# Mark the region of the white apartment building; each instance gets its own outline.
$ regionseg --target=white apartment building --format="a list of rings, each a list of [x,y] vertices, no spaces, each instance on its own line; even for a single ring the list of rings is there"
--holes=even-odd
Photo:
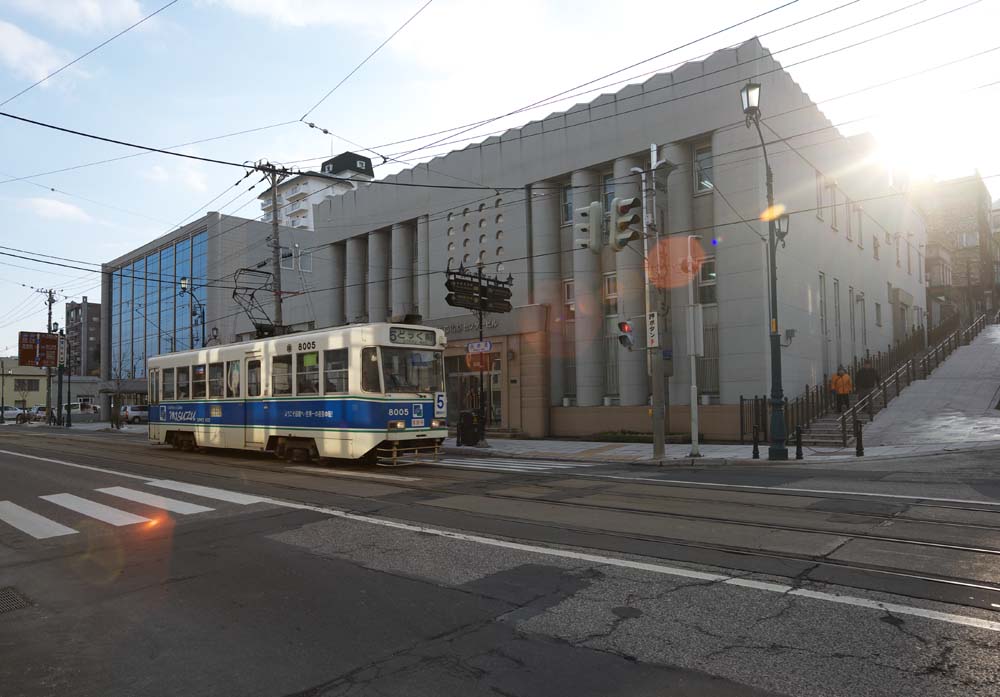
[[[277,212],[273,207],[272,193],[270,187],[258,197],[263,214],[258,220],[270,223],[276,212],[279,225],[314,231],[313,206],[325,200],[352,190],[361,182],[371,181],[373,177],[372,161],[368,158],[349,151],[324,162],[321,167],[321,173],[353,181],[333,181],[324,177],[313,176],[307,173],[293,176],[281,182],[277,188]]]

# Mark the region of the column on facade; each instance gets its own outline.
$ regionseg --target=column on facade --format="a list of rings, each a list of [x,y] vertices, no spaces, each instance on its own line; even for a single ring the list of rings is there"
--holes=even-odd
[[[331,256],[331,275],[334,284],[329,296],[330,307],[329,312],[331,326],[338,326],[346,323],[345,312],[345,295],[347,291],[345,287],[346,269],[346,243],[341,243],[330,244]]]
[[[578,248],[573,251],[575,311],[576,397],[578,406],[597,406],[602,404],[604,395],[604,313],[601,280],[600,256],[585,248]],[[601,199],[600,173],[589,170],[579,170],[572,173],[571,182],[574,208],[580,208]]]
[[[628,247],[615,255],[619,316],[632,322],[635,339],[641,348],[645,346],[645,283],[643,241],[639,239],[630,243]],[[645,351],[628,351],[622,348],[617,351],[617,357],[620,404],[625,407],[648,404],[649,388],[646,355]],[[615,198],[641,197],[641,186],[639,176],[630,172],[632,168],[642,166],[642,159],[635,157],[624,157],[614,161],[613,168]]]
[[[659,154],[677,168],[667,179],[666,211],[665,220],[661,221],[662,228],[661,235],[676,233],[684,235],[681,231],[691,230],[693,226],[692,193],[693,177],[690,144],[671,143]],[[690,364],[687,348],[687,316],[689,305],[688,287],[686,283],[671,283],[672,288],[666,291],[670,294],[673,361],[673,371],[671,401],[675,403],[689,403]],[[677,279],[679,259],[671,258],[663,261],[671,264],[672,276]],[[673,244],[670,250],[679,250],[682,254],[685,247],[681,244]],[[657,192],[659,206],[663,205],[663,194]],[[663,178],[663,169],[658,176]]]
[[[350,238],[346,241],[345,299],[345,315],[348,323],[363,321],[366,314],[366,306],[365,263],[368,240],[367,234]]]
[[[417,292],[416,305],[417,313],[426,318],[431,315],[430,306],[430,233],[429,216],[421,215],[417,221],[417,265],[416,272],[418,276],[417,281]]]
[[[414,311],[413,284],[413,276],[414,226],[411,222],[393,224],[391,231],[391,257],[389,273],[389,283],[391,290],[391,316],[400,318]]]
[[[560,406],[565,395],[563,342],[564,320],[564,304],[562,294],[562,283],[560,243],[560,203],[561,193],[558,185],[547,182],[539,182],[531,186],[531,207],[533,266],[535,297],[537,303],[548,306],[548,322],[547,326],[549,358],[549,403],[553,406]]]
[[[368,322],[385,322],[389,311],[388,282],[389,245],[390,241],[389,231],[381,230],[368,234]]]

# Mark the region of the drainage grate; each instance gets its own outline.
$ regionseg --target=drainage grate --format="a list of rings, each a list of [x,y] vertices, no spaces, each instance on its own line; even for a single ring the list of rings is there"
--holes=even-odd
[[[0,614],[11,612],[23,608],[29,607],[31,603],[13,587],[0,588]]]

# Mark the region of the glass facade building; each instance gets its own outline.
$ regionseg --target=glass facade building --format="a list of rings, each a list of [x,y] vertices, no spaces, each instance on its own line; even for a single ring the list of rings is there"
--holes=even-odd
[[[207,231],[203,230],[113,270],[111,284],[111,379],[142,378],[146,376],[146,363],[149,358],[159,354],[201,347],[202,320],[197,311],[197,306],[188,293],[180,294],[180,278],[188,277],[191,291],[204,308],[207,301]]]

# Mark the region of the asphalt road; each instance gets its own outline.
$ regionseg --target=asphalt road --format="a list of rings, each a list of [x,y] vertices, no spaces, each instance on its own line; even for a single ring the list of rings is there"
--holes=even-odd
[[[0,590],[0,695],[518,695],[1000,695],[1000,490],[996,452],[954,454],[919,460],[681,470],[450,458],[440,466],[388,470],[296,465],[234,452],[179,453],[126,435],[7,429],[0,433]]]

